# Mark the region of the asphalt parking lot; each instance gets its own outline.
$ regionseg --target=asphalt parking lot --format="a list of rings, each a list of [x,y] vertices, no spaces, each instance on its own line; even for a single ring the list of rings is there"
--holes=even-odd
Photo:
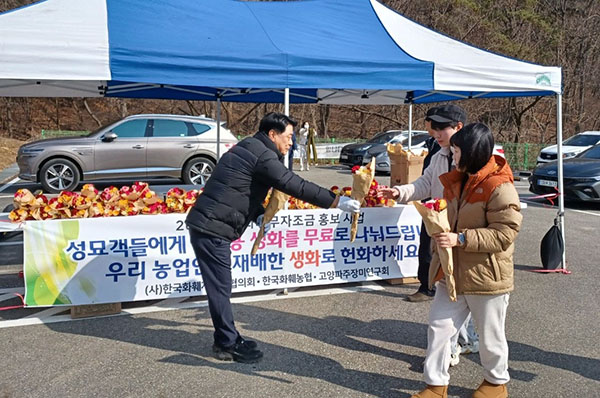
[[[72,321],[62,308],[0,310],[0,347],[4,365],[0,370],[0,397],[150,396],[255,397],[328,396],[351,397],[407,397],[422,387],[422,365],[426,344],[426,326],[429,303],[414,304],[405,301],[405,296],[414,292],[415,285],[389,285],[385,281],[292,290],[287,296],[275,291],[236,295],[234,308],[237,324],[243,334],[258,341],[265,353],[264,361],[253,365],[219,362],[211,357],[212,332],[209,315],[202,297],[181,301],[142,302],[129,305],[121,315]],[[600,397],[600,338],[597,278],[600,205],[569,205],[566,211],[566,250],[569,275],[531,273],[540,267],[539,242],[552,223],[558,209],[541,200],[532,200],[525,181],[516,181],[516,185],[525,204],[523,227],[516,244],[515,261],[516,289],[511,295],[507,321],[511,376],[510,397]],[[462,356],[459,365],[451,370],[450,397],[468,397],[481,381],[482,375],[477,354]],[[348,168],[328,165],[317,167],[299,174],[326,187],[352,185]],[[0,306],[15,305],[18,301],[9,296],[23,284],[14,273],[0,274]],[[18,182],[0,192],[7,197],[21,186]],[[0,258],[8,258],[7,247],[2,245]],[[378,182],[386,184],[389,177],[377,176]]]

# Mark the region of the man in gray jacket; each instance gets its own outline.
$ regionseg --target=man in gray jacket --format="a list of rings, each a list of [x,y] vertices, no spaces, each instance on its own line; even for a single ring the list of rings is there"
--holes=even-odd
[[[456,105],[445,105],[437,108],[436,112],[428,117],[431,121],[431,127],[434,137],[441,148],[439,151],[432,156],[430,164],[424,171],[423,175],[412,183],[388,188],[380,188],[377,194],[382,197],[394,199],[399,202],[404,203],[411,201],[422,200],[428,198],[442,198],[444,189],[442,184],[439,179],[439,176],[451,170],[453,162],[450,150],[450,139],[455,133],[461,129],[466,121],[466,112],[460,107]]]

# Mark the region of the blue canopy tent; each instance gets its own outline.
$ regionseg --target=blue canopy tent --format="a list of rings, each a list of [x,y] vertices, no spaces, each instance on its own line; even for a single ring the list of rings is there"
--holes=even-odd
[[[67,97],[112,97],[263,102],[293,103],[352,104],[408,104],[436,102],[456,99],[555,95],[557,99],[557,130],[559,173],[559,191],[563,191],[562,178],[561,69],[524,62],[488,52],[442,35],[410,20],[374,0],[313,0],[282,2],[247,2],[231,0],[205,0],[198,2],[183,0],[45,0],[0,15],[0,96]],[[564,202],[561,195],[559,209],[561,231],[563,223]]]

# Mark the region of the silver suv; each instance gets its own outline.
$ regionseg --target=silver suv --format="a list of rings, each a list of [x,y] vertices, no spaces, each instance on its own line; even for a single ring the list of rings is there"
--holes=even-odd
[[[95,180],[124,178],[141,179],[159,177],[181,178],[185,184],[204,184],[214,169],[217,158],[217,122],[210,118],[176,115],[145,114],[130,116],[103,127],[85,136],[77,137],[45,139],[21,145],[16,159],[20,169],[19,178],[41,183],[45,191],[56,194],[62,190],[75,190],[81,180],[91,181]],[[235,145],[238,141],[228,129],[220,127],[220,155]]]

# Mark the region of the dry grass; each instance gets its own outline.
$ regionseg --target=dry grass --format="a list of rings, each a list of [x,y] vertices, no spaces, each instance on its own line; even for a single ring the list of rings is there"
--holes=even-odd
[[[0,170],[4,169],[12,164],[16,162],[16,158],[17,152],[19,147],[25,143],[25,141],[15,140],[17,139],[6,138],[2,137],[4,138],[0,138]]]

